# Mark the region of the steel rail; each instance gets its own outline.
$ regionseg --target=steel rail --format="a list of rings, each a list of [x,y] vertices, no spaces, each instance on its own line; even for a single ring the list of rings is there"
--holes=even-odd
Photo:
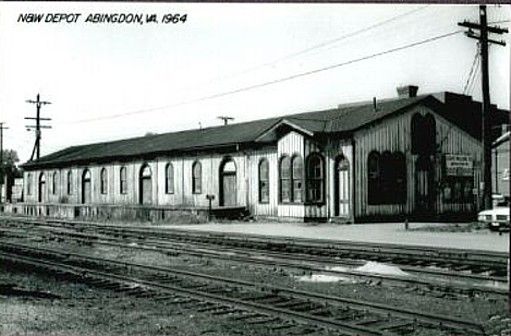
[[[377,243],[328,239],[307,238],[284,236],[272,236],[260,234],[229,232],[222,232],[203,230],[188,230],[174,227],[170,228],[160,228],[152,226],[149,231],[147,226],[119,225],[87,221],[83,221],[51,218],[24,216],[20,215],[14,216],[9,216],[1,215],[0,218],[11,220],[37,224],[42,222],[46,223],[67,224],[72,226],[79,225],[100,228],[105,227],[122,230],[129,229],[133,231],[138,230],[139,233],[159,233],[163,234],[178,233],[189,235],[194,235],[202,237],[207,236],[214,238],[238,238],[243,240],[246,238],[259,238],[262,242],[271,241],[276,242],[280,241],[294,245],[298,243],[316,244],[323,248],[326,244],[330,247],[339,247],[343,248],[356,247],[363,248],[363,250],[375,249],[379,250],[388,249],[396,249],[397,253],[401,251],[414,251],[418,254],[423,255],[425,251],[435,255],[456,255],[465,258],[470,256],[483,258],[485,257],[507,259],[507,252],[500,252],[483,250],[440,247],[423,245],[403,245],[392,243]]]
[[[369,309],[373,312],[383,314],[390,314],[394,316],[420,322],[429,325],[447,327],[459,330],[470,331],[477,334],[483,334],[482,326],[474,322],[446,316],[426,313],[372,302],[325,295],[317,293],[269,285],[263,285],[251,282],[215,276],[166,267],[150,266],[82,255],[65,251],[61,251],[44,248],[36,248],[23,244],[14,244],[6,242],[0,242],[0,246],[31,250],[35,252],[43,252],[60,255],[67,259],[71,257],[81,258],[95,262],[106,263],[124,267],[128,267],[151,271],[183,275],[189,277],[198,278],[219,283],[228,283],[233,285],[259,289],[264,292],[283,293],[296,297],[300,297],[309,300],[315,299],[321,302],[329,301],[344,305],[350,305],[365,310]]]
[[[8,258],[14,261],[20,261],[31,264],[36,267],[41,267],[43,264],[52,268],[58,269],[62,272],[70,271],[76,275],[91,275],[108,280],[114,279],[129,284],[135,283],[139,285],[173,294],[177,292],[196,299],[206,300],[221,304],[226,304],[260,312],[274,316],[276,315],[284,319],[290,319],[308,324],[312,324],[332,329],[342,330],[342,332],[352,336],[385,336],[382,332],[354,324],[346,323],[303,313],[273,306],[231,298],[215,294],[207,293],[171,285],[158,283],[140,278],[131,277],[123,275],[103,272],[82,267],[72,266],[65,264],[52,262],[24,256],[15,255],[10,253],[0,252],[0,257]]]
[[[299,261],[300,256],[295,256],[282,255],[282,253],[258,252],[259,256],[247,255],[246,251],[235,249],[223,249],[222,251],[204,250],[182,246],[176,247],[175,245],[169,246],[169,242],[145,239],[141,242],[136,240],[131,240],[128,242],[119,242],[119,239],[91,234],[69,232],[53,231],[53,227],[49,232],[39,227],[38,229],[48,233],[83,243],[94,243],[109,246],[141,250],[152,252],[173,253],[185,254],[198,257],[205,257],[222,260],[271,266],[286,267],[305,270],[311,272],[318,272],[339,275],[350,276],[359,279],[370,279],[387,282],[400,283],[417,286],[433,287],[446,291],[451,291],[454,289],[467,292],[471,292],[475,291],[488,294],[497,295],[508,295],[507,289],[484,286],[473,284],[472,285],[448,282],[448,283],[430,280],[428,281],[416,278],[411,279],[401,276],[394,276],[382,274],[373,274],[361,272],[354,270],[337,270],[327,269],[312,265],[303,263],[303,257]],[[456,277],[472,279],[475,276],[469,275],[450,274],[444,273],[452,278]],[[322,265],[337,266],[346,265],[324,260]],[[484,281],[507,282],[506,279],[494,279],[485,277]],[[411,271],[420,274],[429,272],[422,272],[415,269]],[[0,229],[0,233],[10,232],[4,229]],[[315,259],[311,261],[316,265],[319,261]],[[26,232],[24,236],[19,236],[19,238],[26,238]],[[232,252],[238,254],[233,256]],[[272,258],[270,259],[260,259],[262,258]]]
[[[84,222],[77,222],[58,220],[51,220],[43,223],[37,222],[29,222],[35,225],[53,225],[50,223],[63,224],[73,224],[72,227],[76,230],[75,223],[81,225],[79,229],[84,229],[83,226],[96,228],[98,230],[112,234],[111,232],[118,232],[116,233],[123,236],[132,235],[155,236],[158,238],[163,238],[157,235],[159,232],[165,234],[164,239],[170,239],[183,241],[189,241],[185,238],[197,236],[202,244],[208,244],[203,242],[204,239],[210,240],[218,240],[223,239],[223,241],[213,242],[209,244],[222,245],[224,248],[226,240],[232,240],[232,237],[225,237],[225,234],[217,234],[213,236],[209,234],[194,233],[187,231],[179,231],[180,235],[185,237],[183,240],[169,235],[168,230],[162,231],[158,231],[152,228],[148,231],[147,229],[143,231],[126,226],[116,226]],[[392,264],[399,265],[404,271],[441,276],[453,276],[454,273],[438,269],[430,269],[423,267],[410,266],[406,263],[392,262]],[[244,244],[244,250],[267,250],[266,243],[271,248],[275,243],[273,237],[269,242],[266,236],[264,242],[256,242],[263,245],[258,247],[251,246],[249,245],[255,243],[251,240],[251,236],[240,236],[244,239],[241,241],[235,241],[232,245],[236,246],[240,243]],[[503,281],[504,277],[482,276],[478,274],[468,274],[458,273],[460,277],[471,279],[487,281]],[[321,253],[317,253],[310,255],[302,252],[301,256],[311,261],[320,261]],[[380,260],[383,258],[371,258],[371,255],[377,255],[387,252],[373,249],[369,253],[366,249],[364,253],[366,257],[370,253],[368,260]],[[472,260],[471,265],[479,267],[488,267],[488,260],[482,260],[476,261]],[[507,265],[507,259],[498,262],[499,269],[504,270]],[[294,241],[290,241],[287,247],[294,248],[298,246]],[[443,256],[441,262],[445,264],[449,261]],[[398,258],[402,259],[406,259],[407,255],[399,255]],[[428,260],[432,258],[426,259],[421,253],[420,258],[423,260]],[[360,265],[359,261],[352,264],[355,265]],[[193,244],[199,244],[195,240]],[[461,262],[458,258],[455,262]],[[329,241],[322,242],[329,244]],[[170,231],[173,233],[174,229]],[[409,247],[402,247],[406,249]]]

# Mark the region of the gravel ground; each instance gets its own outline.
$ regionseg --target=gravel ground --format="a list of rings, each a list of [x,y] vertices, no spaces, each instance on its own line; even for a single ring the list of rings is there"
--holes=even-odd
[[[134,298],[113,292],[84,285],[58,281],[49,276],[36,276],[24,273],[0,271],[0,284],[15,283],[20,288],[50,292],[62,297],[58,299],[38,299],[28,296],[14,296],[0,295],[0,335],[5,336],[77,336],[158,335],[188,336],[203,335],[215,336],[248,335],[258,336],[275,334],[264,325],[246,327],[245,323],[233,321],[227,318],[221,318],[196,311],[197,306],[188,308],[175,304],[167,304],[149,299]],[[329,333],[320,333],[327,336]]]
[[[268,330],[257,329],[243,330],[244,324],[233,325],[206,314],[183,311],[175,305],[163,306],[146,299],[135,299],[116,295],[111,292],[90,288],[84,285],[58,283],[49,278],[40,278],[8,274],[0,283],[16,283],[32,290],[36,289],[60,294],[64,299],[56,300],[28,300],[17,297],[10,297],[0,302],[0,310],[7,313],[0,316],[2,324],[0,335],[70,335],[74,333],[82,335],[166,335],[236,335],[241,329],[243,335],[266,335]],[[103,246],[85,246],[74,243],[38,242],[39,246],[46,246],[50,248],[66,248],[69,252],[83,253],[87,252],[98,257],[110,258],[114,257],[120,260],[168,267],[272,285],[314,291],[321,293],[387,304],[442,315],[447,315],[483,323],[488,335],[505,335],[511,324],[507,316],[507,303],[505,299],[493,299],[485,297],[469,297],[446,295],[410,288],[385,287],[377,283],[345,281],[333,282],[305,282],[298,280],[302,275],[309,275],[300,270],[294,270],[193,257],[185,255],[170,256],[157,252],[143,252]],[[443,333],[424,330],[415,334],[423,336],[443,335]]]

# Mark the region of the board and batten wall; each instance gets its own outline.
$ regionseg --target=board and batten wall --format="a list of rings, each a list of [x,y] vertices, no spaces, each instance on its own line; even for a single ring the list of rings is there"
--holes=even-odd
[[[337,166],[338,161],[343,158],[349,162],[349,174],[348,178],[349,182],[349,186],[347,187],[350,201],[349,204],[349,216],[343,219],[352,222],[354,219],[354,178],[356,178],[356,174],[354,173],[353,148],[351,137],[347,139],[343,138],[334,138],[329,140],[329,144],[328,144],[325,157],[326,161],[326,198],[328,203],[327,218],[335,217],[335,209],[337,200],[336,197],[338,191],[336,183]]]
[[[219,203],[220,184],[219,186],[220,168],[224,160],[229,158],[234,161],[236,168],[236,176],[237,206],[247,206],[247,165],[244,153],[235,152],[227,154],[208,154],[192,156],[168,157],[161,157],[148,161],[136,160],[124,163],[116,162],[105,164],[92,164],[85,166],[74,166],[51,169],[24,171],[25,189],[25,200],[29,203],[38,203],[39,179],[41,173],[45,173],[46,183],[45,194],[43,198],[45,203],[57,204],[61,203],[80,204],[82,200],[82,179],[84,171],[88,169],[91,175],[91,204],[139,205],[140,192],[139,177],[142,166],[146,164],[151,168],[152,206],[192,206],[205,207],[210,204],[205,195],[209,194],[216,195],[212,205],[216,207]],[[202,188],[201,193],[195,195],[192,191],[192,167],[195,161],[201,162],[202,172]],[[168,194],[165,190],[165,170],[167,163],[172,163],[174,170],[174,192]],[[121,194],[120,190],[120,173],[121,167],[126,167],[127,185],[127,193]],[[107,170],[107,189],[105,195],[100,192],[100,176],[102,168]],[[72,193],[67,193],[68,171],[72,171]],[[55,171],[58,177],[57,187],[54,194],[52,186],[52,179]],[[28,192],[29,185],[28,180],[30,176],[31,182],[31,193]]]
[[[281,158],[286,155],[290,157],[297,155],[301,157],[305,164],[304,150],[305,146],[304,136],[295,131],[291,131],[279,139],[277,149],[278,154],[277,169],[279,168]],[[299,203],[295,204],[291,203],[283,203],[278,200],[278,217],[304,218],[305,214],[305,207],[303,203]],[[279,198],[279,181],[277,184],[277,198]],[[305,196],[305,185],[303,187],[303,196]]]
[[[411,118],[416,113],[425,114],[430,113],[434,116],[436,124],[436,141],[440,151],[435,157],[434,168],[435,186],[443,177],[441,160],[444,154],[462,154],[471,156],[474,163],[474,186],[478,186],[480,179],[479,169],[482,158],[482,146],[480,142],[461,129],[426,107],[419,105],[404,113],[386,118],[375,124],[364,128],[354,133],[353,137],[355,145],[355,217],[360,217],[380,215],[411,214],[415,211],[415,163],[418,155],[411,155]],[[368,205],[367,162],[369,153],[374,150],[379,152],[388,151],[392,152],[399,151],[405,155],[406,161],[406,176],[407,180],[406,203],[402,204]],[[435,213],[467,211],[467,205],[452,203],[444,203],[441,190],[436,190]]]
[[[247,152],[248,171],[249,195],[249,199],[248,201],[250,213],[256,216],[261,216],[274,217],[278,216],[279,190],[279,179],[277,149],[276,147],[270,147],[262,149]],[[268,163],[269,173],[269,199],[267,203],[260,202],[259,197],[259,164],[264,159],[266,159]]]

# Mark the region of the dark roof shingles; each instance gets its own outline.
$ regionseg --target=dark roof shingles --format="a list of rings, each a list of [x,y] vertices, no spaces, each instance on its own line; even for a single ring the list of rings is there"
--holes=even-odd
[[[169,152],[183,150],[190,150],[225,145],[246,143],[254,141],[258,136],[281,120],[287,120],[314,133],[343,132],[353,130],[417,103],[430,95],[425,95],[412,98],[404,98],[388,100],[383,100],[377,103],[378,109],[374,111],[372,102],[342,105],[334,109],[296,114],[235,124],[147,136],[115,141],[70,147],[43,157],[36,161],[27,162],[23,167],[28,168],[64,163],[82,162],[88,160],[138,156],[144,154]]]

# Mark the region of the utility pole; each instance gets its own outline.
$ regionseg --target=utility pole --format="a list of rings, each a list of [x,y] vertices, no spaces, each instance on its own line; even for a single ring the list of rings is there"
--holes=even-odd
[[[0,122],[0,174],[1,178],[0,183],[0,204],[3,203],[2,198],[2,192],[4,184],[5,178],[4,173],[3,144],[3,130],[8,129],[8,127],[4,127],[4,122]],[[6,197],[7,195],[7,189],[6,191]]]
[[[493,40],[488,38],[488,33],[493,33],[501,35],[508,32],[508,29],[492,26],[487,26],[486,5],[480,5],[479,11],[480,13],[480,20],[479,24],[466,21],[457,24],[470,29],[465,34],[469,37],[478,40],[481,46],[480,53],[481,51],[482,91],[483,100],[482,119],[483,162],[483,205],[484,209],[489,209],[493,206],[491,197],[492,191],[491,185],[492,181],[491,176],[491,134],[492,130],[490,110],[489,76],[488,47],[489,43],[505,46],[505,42]],[[509,285],[508,294],[508,309],[511,314],[511,275],[510,260],[508,256],[508,281]],[[511,257],[511,236],[510,234],[509,255]],[[479,36],[472,30],[480,30]]]
[[[41,101],[39,93],[38,93],[35,101],[33,100],[26,100],[27,103],[36,104],[36,117],[25,117],[25,119],[36,120],[36,125],[26,125],[27,131],[35,127],[36,137],[34,148],[32,152],[30,160],[33,160],[35,153],[36,155],[36,159],[40,158],[41,131],[42,128],[51,128],[51,126],[41,125],[41,121],[50,121],[52,118],[40,118],[40,109],[42,105],[51,104],[51,102],[47,101]]]
[[[234,118],[233,117],[225,116],[218,116],[217,118],[222,120],[224,121],[224,125],[228,125],[228,123],[230,120],[234,120]]]
[[[483,179],[483,198],[482,203],[483,209],[490,209],[492,206],[492,196],[491,159],[491,149],[492,117],[490,111],[489,70],[488,51],[489,43],[505,46],[505,42],[493,40],[488,38],[489,33],[501,34],[509,32],[507,29],[494,26],[488,26],[487,19],[486,5],[480,5],[479,9],[480,19],[480,23],[474,23],[466,21],[457,24],[470,30],[464,33],[470,38],[478,40],[480,44],[482,79],[482,96],[483,100],[482,113],[482,127],[483,159],[482,165]],[[479,30],[480,34],[476,34],[473,30]]]

